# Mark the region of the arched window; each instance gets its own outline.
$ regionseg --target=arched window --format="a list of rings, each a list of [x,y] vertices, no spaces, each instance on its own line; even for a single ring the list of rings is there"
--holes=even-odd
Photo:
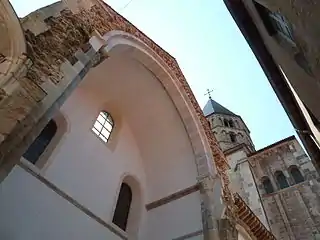
[[[224,119],[223,122],[224,122],[224,126],[228,127],[229,125],[228,124],[228,120]]]
[[[229,126],[233,128],[234,126],[234,122],[231,120],[229,120]]]
[[[304,178],[299,170],[296,166],[292,166],[291,168],[290,166],[290,173],[293,179],[296,184],[304,181]]]
[[[274,191],[272,184],[269,178],[268,177],[264,177],[262,180],[262,182],[264,189],[267,194],[273,193]]]
[[[239,122],[236,120],[235,119],[235,124],[237,128],[240,128]]]
[[[129,185],[125,183],[122,183],[121,186],[116,206],[112,222],[120,228],[125,231],[126,230],[129,214],[130,209],[132,200],[132,193],[131,189]]]
[[[50,120],[49,122],[44,128],[41,132],[29,147],[23,155],[23,157],[29,161],[30,162],[34,164],[39,160],[39,158],[45,150],[48,145],[56,133],[57,131],[57,126],[54,120]]]
[[[113,128],[114,124],[113,120],[111,116],[108,112],[103,111],[101,112],[100,112],[92,128],[93,132],[104,142],[106,143],[109,140],[111,132]]]
[[[236,135],[232,132],[229,133],[231,142],[235,143],[236,141]]]
[[[289,187],[289,185],[286,178],[283,173],[284,172],[279,171],[278,170],[275,174],[278,185],[280,189],[283,189]]]

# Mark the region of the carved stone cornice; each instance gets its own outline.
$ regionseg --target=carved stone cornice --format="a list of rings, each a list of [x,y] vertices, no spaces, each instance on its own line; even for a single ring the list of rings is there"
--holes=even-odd
[[[271,147],[268,147],[256,153],[253,153],[249,158],[250,163],[254,166],[256,161],[260,161],[264,159],[266,159],[270,157],[280,155],[287,152],[291,152],[289,145],[290,145],[291,141],[287,141],[289,142],[284,142]]]

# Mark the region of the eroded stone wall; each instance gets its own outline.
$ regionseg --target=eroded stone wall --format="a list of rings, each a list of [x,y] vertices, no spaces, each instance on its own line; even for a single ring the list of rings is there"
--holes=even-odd
[[[295,47],[287,49],[293,58],[299,54],[305,58],[304,61],[306,61],[305,70],[310,74],[314,75],[316,79],[319,79],[320,73],[320,60],[319,62],[320,48],[319,40],[320,36],[319,30],[320,28],[320,24],[318,20],[318,16],[320,12],[320,7],[317,1],[307,1],[299,0],[293,1],[287,0],[283,1],[269,0],[256,0],[265,6],[272,11],[277,12],[286,17],[292,26],[292,30],[294,37]]]
[[[272,231],[278,239],[288,240],[294,239],[309,240],[314,239],[314,234],[320,232],[320,180],[318,175],[310,160],[299,144],[296,139],[290,139],[275,146],[253,155],[250,159],[255,180],[258,186],[258,190],[262,198],[262,203],[265,209],[268,220]],[[304,178],[304,181],[296,184],[290,172],[290,166],[297,166]],[[282,171],[290,187],[281,189],[275,175],[277,171]],[[262,181],[265,176],[269,178],[272,184],[274,192],[266,194]]]

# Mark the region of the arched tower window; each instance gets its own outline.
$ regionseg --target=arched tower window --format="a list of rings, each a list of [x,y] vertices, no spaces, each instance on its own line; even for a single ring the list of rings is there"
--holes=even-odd
[[[264,177],[262,180],[262,184],[264,189],[267,194],[273,193],[274,191],[272,184],[269,178],[268,177]]]
[[[225,119],[223,120],[224,126],[228,127],[229,125],[228,124],[228,120]]]
[[[229,120],[228,123],[229,123],[229,127],[232,127],[233,129],[234,125],[234,122],[231,120]]]
[[[240,128],[239,122],[236,120],[235,119],[235,124],[237,128]]]
[[[23,157],[29,161],[30,162],[34,164],[38,161],[41,155],[42,155],[46,148],[49,144],[56,133],[57,131],[57,126],[54,120],[50,120],[49,122],[44,128],[41,132],[29,147],[23,155]]]
[[[236,135],[232,132],[229,133],[231,142],[234,143],[236,142]]]
[[[275,174],[278,185],[280,189],[283,189],[289,187],[288,181],[287,180],[282,171],[277,171]]]
[[[296,184],[299,183],[303,182],[304,180],[304,178],[301,173],[297,167],[298,166],[294,166],[290,167],[290,173],[293,179]]]
[[[101,111],[98,116],[92,128],[92,130],[102,141],[106,143],[109,140],[111,132],[114,126],[114,122],[111,116],[108,112],[102,111]]]
[[[132,191],[129,185],[125,183],[122,183],[121,186],[116,206],[112,222],[120,228],[125,231],[127,227],[128,218],[132,200]]]

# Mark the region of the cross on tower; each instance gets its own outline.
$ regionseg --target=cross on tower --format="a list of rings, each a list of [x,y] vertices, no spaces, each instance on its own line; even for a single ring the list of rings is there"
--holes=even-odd
[[[211,96],[211,92],[213,92],[213,90],[211,90],[207,89],[207,93],[203,95],[208,95],[210,100],[211,98],[212,100]]]

